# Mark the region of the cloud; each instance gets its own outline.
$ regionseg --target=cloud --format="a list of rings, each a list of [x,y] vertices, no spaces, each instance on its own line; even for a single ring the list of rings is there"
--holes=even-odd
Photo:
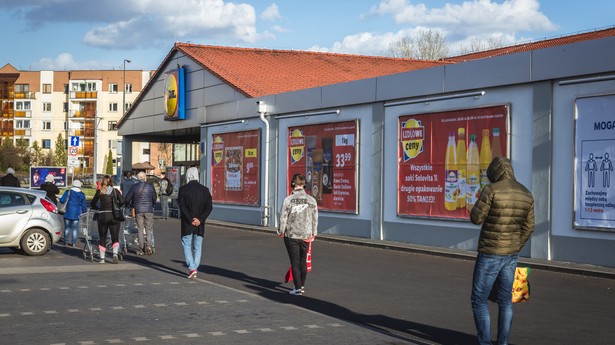
[[[262,12],[260,17],[264,20],[271,21],[277,20],[282,18],[279,12],[278,7],[275,3],[273,3]]]
[[[13,1],[0,0],[0,8],[10,9],[24,18],[27,24],[33,27],[39,27],[49,23],[95,23],[83,35],[82,42],[90,46],[115,49],[145,47],[181,40],[203,41],[216,39],[252,43],[262,38],[256,29],[256,14],[253,6],[246,3],[235,3],[222,0],[202,0],[180,1],[156,0],[136,0],[119,2],[115,0],[82,1],[66,0],[24,0],[22,6],[17,8]],[[277,7],[274,3],[265,11],[270,17],[278,14]]]
[[[332,51],[357,54],[385,54],[390,44],[404,36],[415,37],[419,30],[434,30],[442,33],[451,49],[453,54],[463,46],[469,46],[473,40],[499,39],[503,44],[513,44],[521,39],[517,36],[518,32],[543,31],[557,30],[557,26],[553,23],[540,11],[538,0],[506,0],[500,3],[489,0],[479,0],[467,1],[457,4],[446,4],[438,8],[429,8],[423,3],[410,2],[409,0],[381,0],[379,4],[371,9],[367,15],[361,16],[363,20],[378,16],[391,16],[401,28],[400,31],[383,33],[363,32],[345,36],[342,40],[335,42],[331,48],[313,46],[310,50],[325,51]]]
[[[64,52],[55,57],[45,57],[34,63],[30,67],[30,69],[37,70],[52,70],[56,71],[69,70],[78,70],[101,69],[113,69],[114,66],[111,66],[107,63],[99,61],[88,61],[77,63],[72,55],[72,54]]]

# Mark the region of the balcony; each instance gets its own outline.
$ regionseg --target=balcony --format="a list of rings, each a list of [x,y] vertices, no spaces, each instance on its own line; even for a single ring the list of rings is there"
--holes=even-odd
[[[70,94],[70,98],[73,99],[96,99],[97,97],[97,91],[71,91]]]
[[[14,92],[14,99],[35,99],[35,92]]]
[[[20,117],[31,118],[32,111],[30,110],[19,110],[14,112],[14,117]]]
[[[31,129],[29,128],[25,129],[15,129],[14,134],[16,137],[29,136],[27,137],[31,136]]]

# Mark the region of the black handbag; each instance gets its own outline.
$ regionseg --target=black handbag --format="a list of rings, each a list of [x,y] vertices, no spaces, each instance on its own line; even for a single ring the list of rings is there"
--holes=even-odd
[[[114,190],[112,197],[112,214],[114,219],[121,222],[125,221],[125,217],[124,216],[122,207],[119,204],[119,202],[116,195],[117,191]]]

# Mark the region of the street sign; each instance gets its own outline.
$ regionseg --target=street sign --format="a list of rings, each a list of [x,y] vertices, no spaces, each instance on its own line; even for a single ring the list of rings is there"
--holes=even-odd
[[[71,146],[69,149],[69,155],[72,156],[77,156],[78,151],[78,147],[76,146]]]
[[[80,167],[80,162],[78,158],[78,157],[73,156],[69,156],[68,158],[67,165],[70,167]]]
[[[70,146],[76,146],[78,147],[80,143],[80,137],[78,136],[71,136],[70,139]]]

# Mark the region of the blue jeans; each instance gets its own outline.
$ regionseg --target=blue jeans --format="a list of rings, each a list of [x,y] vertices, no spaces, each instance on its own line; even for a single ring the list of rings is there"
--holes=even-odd
[[[184,253],[185,260],[187,266],[190,271],[197,270],[199,266],[201,261],[202,245],[203,237],[195,234],[190,235],[182,236],[181,241]]]
[[[64,240],[65,244],[70,244],[68,243],[76,244],[77,240],[78,240],[79,220],[72,220],[64,218],[65,225],[64,232]],[[69,238],[71,231],[72,233],[72,242],[69,242]]]
[[[518,260],[518,255],[492,255],[479,253],[477,257],[474,269],[471,298],[471,302],[477,333],[479,344],[484,345],[491,345],[490,324],[490,317],[487,304],[489,295],[495,283],[497,283],[498,325],[498,335],[497,340],[499,345],[507,345],[508,341],[513,317],[512,298],[512,289],[516,267]]]

